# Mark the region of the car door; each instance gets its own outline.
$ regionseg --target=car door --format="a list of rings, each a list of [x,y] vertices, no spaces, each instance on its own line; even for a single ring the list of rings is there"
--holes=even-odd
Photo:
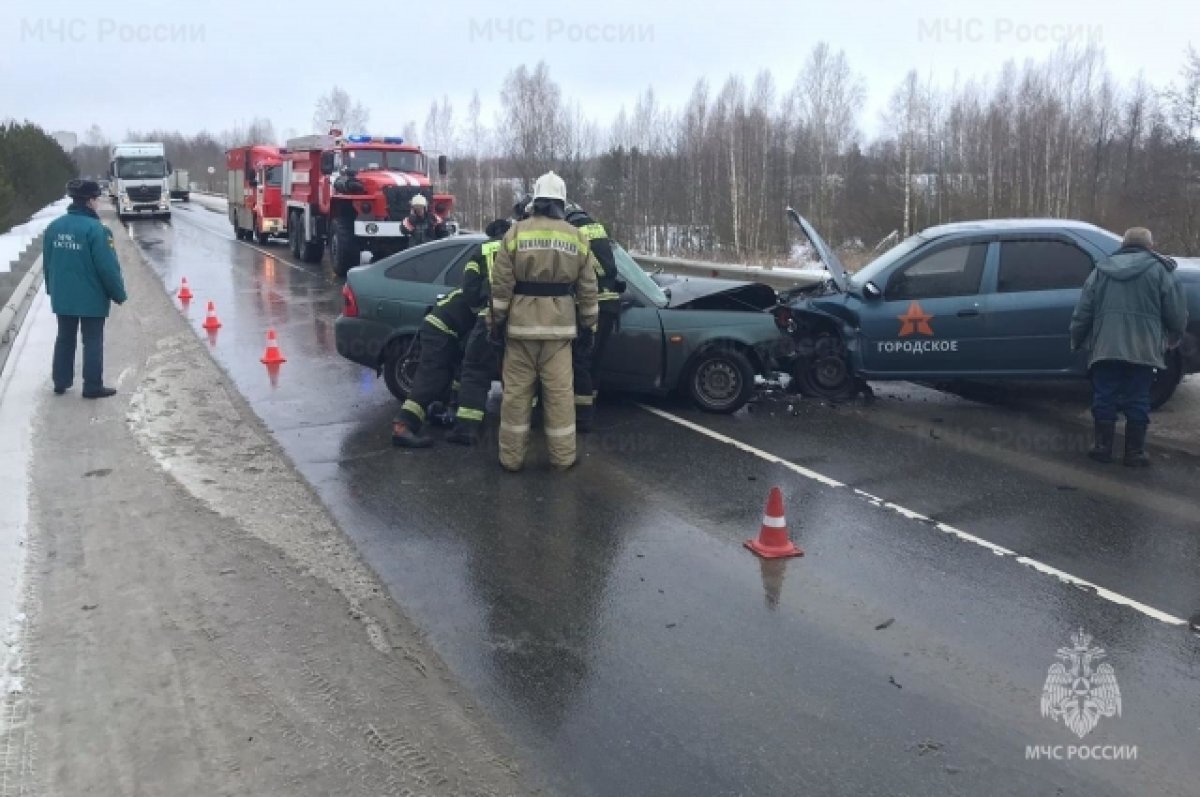
[[[985,298],[980,292],[991,246],[987,238],[974,237],[952,239],[922,247],[910,257],[898,262],[886,276],[878,298],[864,297],[860,318],[860,343],[865,375],[914,378],[932,378],[976,369],[983,360],[987,310]]]
[[[1084,354],[1070,351],[1069,324],[1084,283],[1096,265],[1093,256],[1066,234],[1001,235],[995,293],[990,297],[989,328],[989,351],[994,370],[1015,374],[1082,373],[1087,369]]]
[[[463,254],[464,245],[441,245],[402,254],[396,262],[386,267],[387,295],[377,300],[377,313],[379,320],[394,327],[407,328],[418,328],[431,305],[436,303],[438,295],[446,293],[449,289],[436,281],[456,259]]]
[[[632,288],[622,295],[619,327],[609,339],[599,366],[599,388],[637,392],[659,392],[662,388],[664,349],[664,332],[659,310]]]

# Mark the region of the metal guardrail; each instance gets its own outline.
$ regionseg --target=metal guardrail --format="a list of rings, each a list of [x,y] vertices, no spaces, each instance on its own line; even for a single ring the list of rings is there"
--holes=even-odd
[[[739,264],[717,263],[679,258],[637,254],[630,253],[634,260],[646,271],[662,271],[668,273],[724,279],[761,282],[777,288],[806,287],[818,285],[826,279],[826,272],[810,269],[772,268]]]
[[[42,279],[43,262],[42,257],[38,255],[6,301],[0,312],[0,372],[2,372],[30,302],[40,287]]]

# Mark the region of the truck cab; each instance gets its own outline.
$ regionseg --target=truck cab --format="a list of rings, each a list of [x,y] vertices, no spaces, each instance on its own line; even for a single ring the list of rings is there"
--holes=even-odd
[[[286,217],[284,213],[281,190],[283,157],[279,149],[268,145],[250,145],[231,149],[226,152],[228,214],[238,240],[256,240],[265,245],[272,236],[287,235]]]
[[[111,150],[110,166],[111,190],[119,217],[123,220],[141,215],[169,219],[171,215],[170,194],[170,175],[172,170],[170,162],[166,159],[164,145],[156,142],[117,144]]]
[[[434,191],[429,157],[417,146],[405,143],[401,137],[357,135],[343,136],[336,131],[328,135],[306,136],[289,141],[283,156],[283,194],[286,207],[289,242],[296,257],[311,262],[319,261],[328,245],[335,272],[340,276],[360,263],[362,251],[369,251],[376,259],[403,250],[411,241],[402,223],[418,193],[424,196],[435,221],[444,222],[453,210],[454,196]],[[446,175],[446,158],[436,158],[437,175]]]

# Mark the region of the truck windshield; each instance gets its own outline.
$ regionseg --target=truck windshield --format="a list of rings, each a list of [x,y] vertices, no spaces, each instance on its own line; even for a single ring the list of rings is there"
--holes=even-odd
[[[143,157],[139,158],[116,158],[116,176],[123,179],[149,179],[166,177],[168,173],[165,159],[161,157]]]
[[[346,165],[355,171],[374,170],[383,170],[426,174],[425,156],[418,152],[361,149],[347,151]]]
[[[282,166],[270,166],[265,168],[264,173],[265,184],[268,186],[281,186]]]

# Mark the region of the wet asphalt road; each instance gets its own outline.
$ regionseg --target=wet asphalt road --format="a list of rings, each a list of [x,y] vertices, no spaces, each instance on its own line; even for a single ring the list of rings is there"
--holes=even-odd
[[[396,407],[381,380],[337,356],[332,337],[341,288],[326,266],[291,265],[283,243],[259,247],[235,242],[225,216],[196,204],[177,206],[173,223],[135,221],[131,232],[169,291],[186,275],[197,295],[187,311],[199,330],[206,299],[215,299],[222,324],[211,349],[405,609],[484,708],[516,738],[551,793],[598,795],[801,794],[1196,794],[1200,788],[1200,637],[1159,618],[1186,618],[1200,609],[1200,459],[1172,451],[1149,473],[1085,464],[1080,427],[1013,406],[982,404],[912,386],[888,386],[874,403],[832,407],[773,396],[733,418],[708,416],[671,401],[647,402],[665,418],[625,398],[602,404],[599,431],[581,440],[581,466],[554,476],[534,462],[523,475],[504,474],[495,463],[495,443],[473,455],[453,445],[409,453],[390,448],[388,423]],[[1122,690],[1122,715],[1104,719],[1083,741],[1039,710],[1047,670],[1078,627],[1106,650]],[[764,564],[740,547],[757,530],[767,489],[776,483],[784,489],[789,522],[805,558]],[[1137,746],[1136,761],[1026,760],[1027,746]],[[953,535],[914,512],[1113,592],[1105,597]],[[276,327],[287,362],[273,380],[260,361],[267,326]],[[677,421],[696,423],[726,438],[708,436]],[[763,457],[783,457],[802,473]]]

